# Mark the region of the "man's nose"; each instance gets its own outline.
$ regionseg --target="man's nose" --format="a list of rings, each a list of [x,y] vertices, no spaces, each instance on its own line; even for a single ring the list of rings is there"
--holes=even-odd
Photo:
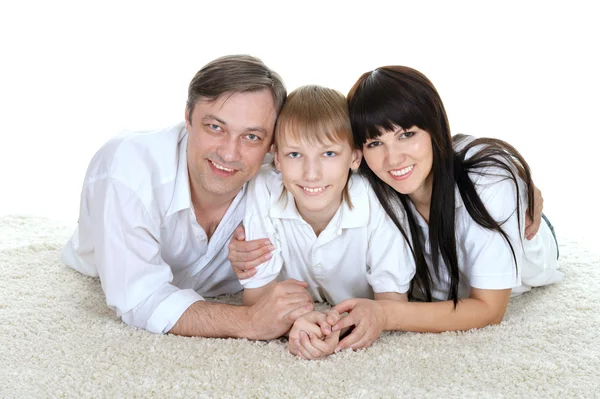
[[[240,158],[240,143],[238,138],[232,135],[227,135],[223,140],[221,144],[218,148],[217,153],[225,162],[237,162]]]

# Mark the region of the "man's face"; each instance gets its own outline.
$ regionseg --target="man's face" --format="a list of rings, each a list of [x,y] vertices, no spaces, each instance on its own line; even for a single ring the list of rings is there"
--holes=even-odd
[[[189,120],[186,108],[186,127],[189,134],[189,140],[187,149],[188,167],[193,199],[212,200],[221,198],[228,200],[235,196],[246,182],[257,173],[271,144],[276,116],[276,110],[271,92],[266,89],[258,92],[226,93],[213,101],[199,100],[196,104]]]

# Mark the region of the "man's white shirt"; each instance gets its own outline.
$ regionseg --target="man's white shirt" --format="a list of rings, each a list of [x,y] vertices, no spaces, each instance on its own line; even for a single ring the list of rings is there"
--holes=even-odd
[[[243,219],[245,202],[244,187],[234,200],[209,241],[202,227],[197,223],[191,201],[186,152],[188,136],[183,122],[169,128],[146,133],[126,133],[113,138],[96,153],[87,171],[82,192],[78,227],[62,253],[62,259],[65,264],[89,276],[99,276],[108,305],[128,324],[156,333],[167,333],[189,306],[204,297],[237,292],[242,289],[227,259],[229,242],[235,229]]]
[[[393,292],[404,293],[408,291],[415,269],[413,256],[407,243],[394,224],[386,214],[366,180],[358,175],[353,175],[348,182],[352,208],[344,201],[325,229],[317,237],[312,228],[299,214],[293,196],[283,189],[281,177],[271,166],[265,165],[254,180],[248,184],[246,211],[244,221],[247,240],[269,238],[276,248],[271,259],[257,267],[257,274],[250,278],[241,281],[245,288],[259,288],[278,278],[282,280],[293,278],[309,283],[308,290],[314,300],[335,304],[350,298],[373,298],[373,293]]]

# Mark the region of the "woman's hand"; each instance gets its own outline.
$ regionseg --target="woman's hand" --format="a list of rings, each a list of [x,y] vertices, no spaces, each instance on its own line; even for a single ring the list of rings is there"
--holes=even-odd
[[[243,226],[239,225],[236,229],[228,247],[229,251],[228,258],[237,277],[241,280],[249,278],[255,275],[257,266],[268,261],[272,256],[272,252],[275,248],[268,239],[260,239],[249,241],[245,241],[245,232]]]
[[[356,350],[368,347],[380,336],[386,325],[386,315],[381,302],[368,299],[359,299],[355,298],[346,300],[335,306],[333,310],[339,313],[349,312],[343,318],[332,327],[332,331],[336,332],[349,327],[354,326],[353,331],[341,341],[336,347],[335,352],[349,347]]]

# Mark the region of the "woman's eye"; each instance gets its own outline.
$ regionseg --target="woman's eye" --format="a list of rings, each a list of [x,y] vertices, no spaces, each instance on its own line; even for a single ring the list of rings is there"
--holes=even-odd
[[[373,141],[366,144],[367,149],[368,148],[373,148],[378,146],[382,143],[378,141]]]
[[[328,151],[323,154],[327,157],[333,157],[337,154],[333,151]]]
[[[414,136],[415,134],[415,132],[411,131],[407,131],[400,135],[400,138],[409,138]]]

